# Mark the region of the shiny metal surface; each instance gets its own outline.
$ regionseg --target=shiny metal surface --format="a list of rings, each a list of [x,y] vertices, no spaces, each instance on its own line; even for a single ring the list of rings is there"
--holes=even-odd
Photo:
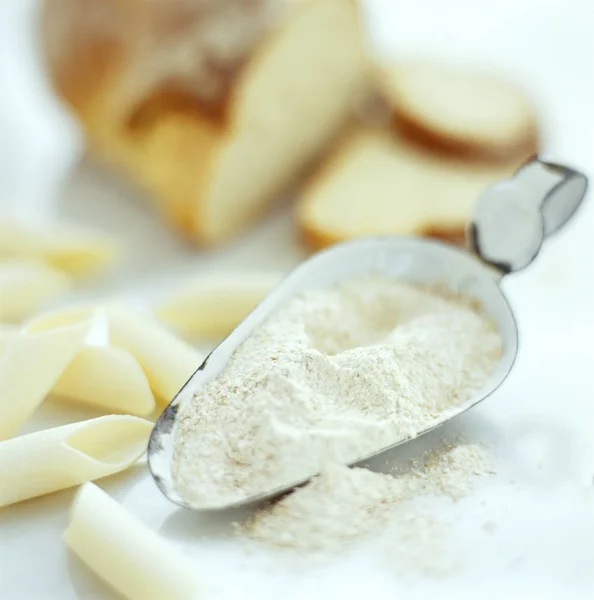
[[[579,208],[587,189],[587,177],[567,167],[534,159],[522,166],[510,180],[498,182],[484,191],[475,203],[472,219],[466,234],[471,248],[482,260],[506,273],[521,270],[530,264],[537,255],[546,237],[559,230]]]
[[[439,421],[417,435],[423,435],[490,396],[503,382],[512,368],[518,349],[518,332],[512,311],[498,284],[502,274],[524,268],[534,259],[547,235],[562,226],[577,209],[586,191],[586,177],[570,169],[535,160],[520,169],[512,180],[495,185],[479,197],[469,231],[470,245],[480,258],[464,250],[430,239],[395,236],[359,239],[336,245],[315,255],[297,268],[251,312],[226,339],[211,353],[162,414],[153,429],[148,448],[149,467],[157,485],[167,498],[181,506],[198,510],[212,510],[244,505],[272,498],[303,483],[297,480],[291,485],[262,492],[234,504],[220,505],[204,503],[197,505],[187,502],[175,488],[172,471],[172,464],[178,414],[204,384],[216,378],[223,370],[236,349],[280,306],[294,296],[310,289],[330,286],[345,279],[374,272],[413,282],[444,285],[455,292],[463,292],[476,298],[495,323],[503,339],[502,355],[495,371],[483,387],[457,409],[445,413]],[[361,457],[356,462],[367,460],[409,440],[398,440],[393,444]]]

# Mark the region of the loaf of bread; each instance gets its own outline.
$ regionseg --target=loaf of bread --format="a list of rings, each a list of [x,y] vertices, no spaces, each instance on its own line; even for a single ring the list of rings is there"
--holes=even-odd
[[[102,159],[125,171],[148,191],[169,218],[192,238],[207,244],[224,240],[243,228],[276,197],[284,191],[332,139],[346,119],[366,77],[361,21],[355,0],[45,0],[43,36],[49,68],[57,90],[78,115],[86,131],[92,152]]]
[[[348,133],[306,187],[298,202],[297,217],[302,231],[313,246],[319,247],[354,237],[385,234],[430,235],[456,242],[463,242],[466,223],[477,195],[489,185],[500,179],[507,178],[521,163],[517,159],[506,163],[494,163],[474,162],[432,153],[420,148],[385,130],[360,127]]]
[[[375,79],[378,90],[391,108],[393,125],[400,135],[429,148],[459,155],[474,160],[502,161],[506,162],[515,157],[527,157],[537,152],[538,142],[537,119],[533,105],[520,89],[505,78],[490,72],[418,61],[408,62],[399,62],[378,68]]]

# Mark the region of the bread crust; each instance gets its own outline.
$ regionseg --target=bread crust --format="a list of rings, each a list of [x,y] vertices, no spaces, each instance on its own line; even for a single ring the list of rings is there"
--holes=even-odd
[[[394,131],[401,137],[414,144],[445,155],[454,155],[465,160],[493,163],[498,162],[505,163],[518,157],[523,158],[536,154],[539,146],[539,135],[536,116],[532,107],[519,89],[493,75],[487,75],[461,69],[449,69],[445,67],[421,62],[417,63],[397,63],[392,66],[376,66],[373,70],[375,84],[392,112],[391,121]],[[496,87],[505,89],[509,96],[514,96],[517,100],[516,112],[521,113],[521,122],[505,140],[489,137],[484,131],[467,129],[455,132],[452,128],[441,124],[430,116],[425,118],[418,104],[412,98],[418,90],[407,89],[407,73],[419,69],[429,79],[433,71],[438,78],[447,80],[441,82],[443,86],[449,85],[447,79],[450,75],[453,80],[450,86],[457,88],[456,76],[463,74],[472,79],[476,78],[475,87],[496,83]]]
[[[513,145],[497,147],[486,142],[482,145],[472,141],[453,136],[448,136],[427,127],[412,115],[406,113],[406,109],[402,108],[394,114],[390,124],[399,137],[405,139],[410,143],[447,156],[455,156],[470,161],[490,163],[507,163],[515,157],[525,158],[537,154],[539,146],[539,139],[537,127],[531,124],[527,127],[521,141]]]
[[[347,236],[340,236],[327,231],[322,231],[306,220],[300,220],[300,235],[305,244],[315,250],[319,250],[337,243],[343,242],[354,238]],[[461,222],[458,226],[438,224],[419,229],[417,235],[438,239],[457,246],[464,246],[466,243],[466,224]]]

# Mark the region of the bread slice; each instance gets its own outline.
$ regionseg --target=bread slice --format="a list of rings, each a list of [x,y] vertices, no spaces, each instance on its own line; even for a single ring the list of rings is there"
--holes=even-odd
[[[236,234],[280,194],[327,145],[349,115],[353,101],[363,86],[366,73],[360,17],[356,0],[217,0],[154,2],[139,0],[89,0],[82,11],[77,0],[47,0],[45,7],[45,45],[56,88],[80,117],[95,155],[126,171],[149,192],[176,226],[203,243],[214,243]]]
[[[305,236],[313,246],[319,247],[358,236],[393,234],[429,235],[457,242],[464,240],[465,227],[475,199],[480,192],[495,181],[508,177],[520,165],[517,161],[505,164],[475,163],[428,153],[383,130],[371,129],[357,129],[348,135],[334,153],[328,157],[321,169],[305,188],[298,202],[298,221]]]
[[[423,62],[395,63],[377,70],[376,77],[377,85],[393,110],[393,123],[399,134],[428,147],[474,158],[506,161],[518,156],[524,157],[537,153],[538,141],[537,121],[534,107],[522,91],[513,84],[493,73],[476,71],[459,67],[450,67]]]

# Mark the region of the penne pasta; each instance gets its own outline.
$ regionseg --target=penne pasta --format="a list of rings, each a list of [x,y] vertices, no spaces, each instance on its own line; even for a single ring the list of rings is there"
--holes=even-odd
[[[4,324],[0,324],[0,356],[4,351],[9,344],[19,336],[20,332],[19,328],[15,326],[11,325]]]
[[[155,401],[148,379],[138,361],[127,350],[109,345],[108,327],[104,308],[87,305],[64,309],[40,316],[26,326],[28,331],[44,331],[88,320],[92,324],[86,340],[87,345],[83,346],[63,373],[53,389],[53,395],[105,408],[112,411],[143,416],[151,413],[155,407]]]
[[[36,332],[50,330],[59,327],[76,324],[83,322],[88,322],[93,323],[100,318],[99,311],[95,306],[91,305],[78,306],[65,308],[55,311],[47,312],[37,316],[28,322],[25,329],[30,332]]]
[[[24,331],[10,342],[0,357],[0,440],[8,438],[17,433],[22,424],[27,420],[55,385],[66,368],[83,345],[91,324],[83,322],[46,331],[32,332]]]
[[[154,307],[154,314],[182,336],[190,339],[223,337],[232,331],[263,298],[280,282],[282,274],[273,272],[262,272],[258,273],[232,273],[211,275],[184,286]]]
[[[121,595],[129,600],[192,600],[198,597],[200,586],[194,567],[187,558],[126,510],[106,493],[89,482],[80,489],[73,503],[69,524],[64,534],[66,544],[102,579]]]
[[[153,423],[131,416],[111,415],[36,432],[0,442],[0,507],[66,488],[122,471],[137,461],[145,452]]]
[[[201,355],[187,343],[181,340],[149,316],[141,316],[130,309],[120,306],[111,306],[107,310],[110,341],[113,345],[126,349],[137,359],[147,376],[152,390],[159,399],[170,402],[203,361]]]
[[[70,280],[64,273],[40,261],[7,260],[0,263],[0,320],[9,321],[19,321],[41,309],[45,304],[65,294],[70,288]]]
[[[151,413],[155,407],[155,401],[147,377],[136,359],[124,349],[108,346],[88,346],[82,348],[65,370],[51,392],[57,396],[98,406],[117,412],[143,416]]]
[[[0,223],[0,257],[37,258],[56,268],[77,276],[91,274],[112,264],[120,253],[119,245],[109,236],[62,223],[32,223],[17,219],[1,218]]]
[[[91,351],[85,349],[82,359],[78,357],[65,374],[56,391],[70,398],[104,406],[114,410],[130,412],[137,414],[148,414],[148,391],[142,381],[139,369],[131,363],[130,358],[140,365],[153,395],[168,402],[173,398],[202,362],[202,356],[187,343],[179,339],[150,316],[142,316],[123,306],[111,305],[107,307],[95,306],[81,306],[50,313],[37,318],[28,325],[26,330],[30,332],[48,331],[88,320],[92,325],[87,348],[96,348]],[[111,382],[102,381],[101,369],[95,361],[101,361],[103,368],[113,370]],[[93,390],[82,381],[79,372],[86,371],[87,382],[92,379],[97,382]],[[127,401],[124,395],[133,391]],[[114,394],[114,389],[119,387],[123,389]],[[126,365],[131,368],[127,372]]]

